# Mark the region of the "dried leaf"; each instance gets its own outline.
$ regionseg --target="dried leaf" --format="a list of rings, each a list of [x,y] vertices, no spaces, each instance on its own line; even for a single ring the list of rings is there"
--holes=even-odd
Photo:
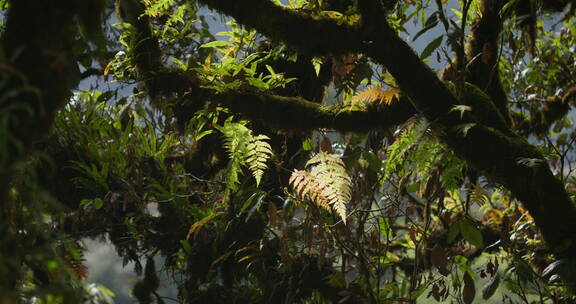
[[[189,240],[192,236],[197,234],[202,228],[203,227],[213,219],[219,216],[224,214],[224,212],[219,212],[215,213],[205,217],[201,220],[194,223],[190,228],[187,234],[186,239],[187,240]]]
[[[474,281],[468,272],[465,272],[463,277],[464,285],[462,293],[462,297],[465,304],[471,304],[473,301],[475,297],[476,290],[475,289]]]
[[[323,138],[320,144],[320,149],[322,152],[333,153],[332,144],[330,140],[327,136],[323,136]]]
[[[394,88],[384,89],[378,86],[371,86],[362,91],[358,92],[352,99],[352,102],[365,102],[369,103],[374,102],[378,102],[383,103],[388,105],[392,103],[394,100],[399,98],[400,91]]]
[[[448,258],[446,254],[446,251],[444,247],[438,243],[433,247],[431,254],[431,261],[432,265],[434,265],[443,276],[446,276],[451,273],[448,269]]]

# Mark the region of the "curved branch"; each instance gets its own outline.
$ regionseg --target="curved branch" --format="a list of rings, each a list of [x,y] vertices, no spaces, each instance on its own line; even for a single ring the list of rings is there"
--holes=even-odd
[[[394,101],[389,105],[375,103],[367,104],[363,110],[354,110],[345,105],[322,106],[316,103],[299,98],[285,97],[272,95],[249,93],[239,93],[231,92],[218,97],[216,101],[229,107],[232,111],[241,113],[254,120],[263,120],[268,124],[280,129],[291,129],[308,130],[322,128],[327,128],[345,132],[365,132],[375,129],[385,129],[396,126],[404,122],[417,113],[406,97]]]
[[[322,55],[329,54],[342,54],[350,52],[352,47],[357,50],[362,41],[361,31],[357,28],[340,24],[331,19],[315,17],[292,9],[284,8],[275,4],[271,1],[253,0],[236,1],[222,0],[199,0],[211,8],[232,16],[241,24],[251,27],[273,39],[284,41],[297,49],[306,53]]]
[[[239,22],[252,27],[261,32],[285,41],[296,47],[314,52],[353,52],[359,50],[387,68],[397,81],[400,87],[410,98],[417,110],[425,115],[435,126],[436,134],[470,164],[482,171],[490,178],[501,183],[523,202],[535,220],[549,246],[561,256],[573,254],[576,250],[576,210],[561,182],[553,176],[543,156],[523,138],[516,135],[507,128],[497,128],[485,126],[465,114],[463,118],[450,111],[454,105],[459,104],[458,100],[433,72],[396,33],[386,22],[384,9],[377,0],[358,0],[359,8],[363,15],[363,25],[361,30],[345,26],[339,26],[327,21],[318,21],[279,7],[266,0],[248,0],[241,3],[222,0],[201,0],[207,5],[235,17]],[[458,131],[464,125],[468,125],[472,128],[465,135]],[[308,35],[297,37],[294,33],[300,30]],[[326,41],[326,36],[330,40],[337,38],[344,43]],[[538,165],[527,166],[526,163]],[[305,23],[304,29],[300,28]]]

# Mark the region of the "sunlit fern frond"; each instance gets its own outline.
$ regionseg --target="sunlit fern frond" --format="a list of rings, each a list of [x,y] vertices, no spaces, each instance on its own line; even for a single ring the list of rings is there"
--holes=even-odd
[[[271,139],[265,135],[258,135],[252,137],[248,143],[247,150],[247,165],[256,180],[258,186],[266,168],[266,162],[273,154],[270,144],[266,141]]]
[[[323,197],[322,189],[319,184],[317,178],[311,175],[308,171],[302,170],[295,170],[290,177],[289,182],[292,186],[298,196],[304,198],[308,194],[313,202],[319,206],[330,212],[332,211],[329,204],[329,200],[324,196]]]
[[[471,202],[476,203],[480,205],[489,200],[490,196],[490,192],[483,187],[481,186],[479,182],[475,183],[477,184],[472,185],[472,187],[470,191],[470,200]]]
[[[345,166],[341,159],[333,155],[324,152],[320,152],[306,163],[306,167],[312,167],[310,171],[298,170],[294,171],[289,181],[293,188],[299,196],[303,198],[308,195],[313,203],[329,211],[335,211],[346,223],[346,204],[351,200],[351,179],[347,173]]]
[[[394,88],[384,89],[378,86],[372,86],[367,88],[362,91],[357,92],[355,96],[352,99],[353,102],[361,102],[363,101],[369,103],[378,102],[390,105],[394,100],[399,98],[399,90]]]
[[[272,155],[272,148],[266,140],[270,140],[267,136],[263,135],[254,136],[251,130],[241,123],[226,122],[220,129],[224,136],[224,146],[228,153],[230,159],[227,170],[227,191],[236,191],[239,183],[239,177],[243,167],[247,167],[256,180],[257,185],[259,185],[264,172],[267,167],[266,162]]]

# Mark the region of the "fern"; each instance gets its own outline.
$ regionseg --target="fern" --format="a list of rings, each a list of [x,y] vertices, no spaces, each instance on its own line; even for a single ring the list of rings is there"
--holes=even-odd
[[[321,152],[307,162],[306,167],[312,167],[310,171],[300,170],[295,170],[291,176],[289,182],[299,197],[304,198],[307,194],[312,202],[330,212],[335,211],[342,219],[346,224],[346,204],[351,200],[351,179],[347,173],[345,166],[341,159],[333,155]]]
[[[358,92],[352,99],[353,103],[354,102],[364,101],[369,103],[374,102],[378,102],[390,105],[394,100],[399,98],[399,90],[393,88],[387,89],[383,89],[378,86],[371,86],[362,91]]]
[[[269,138],[264,135],[260,135],[254,136],[251,130],[241,123],[226,122],[220,129],[224,136],[224,146],[229,155],[230,159],[227,171],[227,191],[236,191],[239,183],[239,177],[243,167],[247,167],[256,180],[256,184],[259,185],[264,172],[267,167],[265,162],[272,156],[272,149],[268,142]]]
[[[491,193],[483,187],[482,186],[478,180],[476,183],[472,185],[472,187],[469,192],[470,200],[472,203],[476,203],[481,206],[483,203],[488,202],[491,195]]]
[[[387,150],[388,155],[385,164],[385,170],[384,181],[392,174],[403,176],[410,172],[411,176],[418,179],[423,182],[422,187],[426,184],[428,179],[439,172],[440,184],[447,189],[454,189],[460,187],[460,181],[462,177],[463,162],[452,151],[448,149],[427,132],[427,126],[417,122],[410,122],[401,132],[394,143],[389,146]]]
[[[415,127],[415,123],[409,123],[401,132],[395,142],[388,147],[387,156],[388,154],[385,164],[385,172],[386,176],[387,176],[394,172],[398,172],[401,176],[402,174],[403,164],[406,157],[410,151],[416,145],[418,140],[420,137],[418,130]]]

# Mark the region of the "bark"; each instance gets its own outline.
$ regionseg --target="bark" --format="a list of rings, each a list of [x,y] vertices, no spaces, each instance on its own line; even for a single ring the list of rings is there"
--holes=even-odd
[[[391,28],[385,20],[385,13],[379,2],[374,0],[358,0],[359,7],[363,15],[363,23],[361,27],[338,25],[329,20],[320,20],[276,6],[269,1],[261,0],[248,0],[240,3],[222,0],[201,0],[204,4],[236,18],[238,22],[256,29],[274,39],[283,41],[298,49],[315,54],[328,54],[360,51],[385,67],[394,76],[403,92],[407,94],[415,108],[433,123],[436,134],[472,166],[485,173],[488,178],[502,184],[521,200],[535,220],[550,248],[560,256],[573,255],[576,251],[576,209],[560,181],[554,177],[543,156],[523,138],[515,134],[509,129],[494,125],[485,125],[470,115],[459,116],[451,112],[452,107],[461,103],[437,76]],[[464,125],[472,126],[466,134],[458,131]],[[297,32],[305,32],[305,36],[296,36]]]

